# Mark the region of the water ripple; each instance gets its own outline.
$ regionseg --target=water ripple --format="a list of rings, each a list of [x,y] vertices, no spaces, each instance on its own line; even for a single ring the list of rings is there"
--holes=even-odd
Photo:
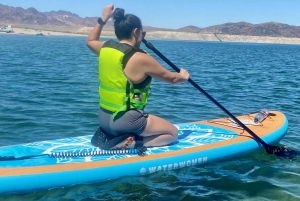
[[[0,133],[1,137],[0,146],[43,140],[90,134],[96,130],[98,125],[98,89],[97,58],[85,47],[85,37],[57,37],[51,36],[43,37],[20,35],[8,35],[0,34]],[[153,45],[179,67],[185,68],[191,73],[191,78],[233,114],[244,114],[266,108],[282,111],[288,118],[290,125],[289,131],[281,143],[293,149],[298,149],[300,141],[300,118],[298,118],[300,101],[300,46],[263,44],[168,41],[152,41]],[[293,161],[281,160],[262,151],[231,160],[168,172],[161,172],[141,177],[125,177],[115,180],[46,191],[21,196],[17,195],[0,196],[0,200],[61,200],[128,200],[288,200],[300,200],[298,158]],[[177,85],[170,85],[154,80],[152,95],[146,110],[150,113],[163,117],[174,123],[180,123],[225,116],[225,114],[203,95],[188,83]],[[173,70],[149,50],[148,52],[159,60],[166,68]]]

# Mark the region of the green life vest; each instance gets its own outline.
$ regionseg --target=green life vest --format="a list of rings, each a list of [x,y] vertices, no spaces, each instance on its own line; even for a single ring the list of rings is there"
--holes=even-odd
[[[113,112],[113,118],[120,112],[124,112],[133,109],[144,109],[150,94],[150,86],[152,78],[149,76],[142,82],[138,84],[133,84],[126,76],[124,72],[125,67],[129,59],[137,52],[141,52],[145,53],[144,51],[136,49],[133,47],[127,44],[118,43],[112,40],[108,40],[110,41],[105,42],[100,52],[99,59],[99,81],[100,107],[101,107],[109,111]],[[139,100],[135,99],[135,97],[139,97]]]

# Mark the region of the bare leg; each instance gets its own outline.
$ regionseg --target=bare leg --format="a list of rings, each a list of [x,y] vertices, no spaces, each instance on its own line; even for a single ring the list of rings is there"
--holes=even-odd
[[[144,137],[144,146],[149,147],[158,146],[162,146],[170,144],[176,142],[178,138],[178,130],[174,125],[167,121],[159,117],[152,115],[149,114],[146,127],[144,131],[140,136]]]

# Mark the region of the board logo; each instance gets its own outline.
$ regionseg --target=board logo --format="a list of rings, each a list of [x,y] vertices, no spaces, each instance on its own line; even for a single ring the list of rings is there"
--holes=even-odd
[[[203,157],[201,158],[193,159],[185,161],[183,161],[175,163],[167,164],[156,166],[151,166],[144,168],[146,167],[141,168],[140,170],[140,174],[144,175],[145,174],[153,173],[159,171],[167,171],[175,169],[177,169],[185,167],[192,166],[205,163],[209,160],[208,159],[207,157]]]

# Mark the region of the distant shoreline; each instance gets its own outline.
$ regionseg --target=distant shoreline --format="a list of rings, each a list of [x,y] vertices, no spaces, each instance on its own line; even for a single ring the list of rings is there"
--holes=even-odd
[[[50,35],[55,36],[88,36],[84,34],[82,34],[72,33],[56,31],[45,30],[41,30],[25,28],[13,28],[14,33],[10,33],[0,32],[2,34],[16,34],[33,35],[42,34],[46,36]]]
[[[146,37],[150,39],[171,40],[187,40],[200,41],[223,42],[257,43],[278,44],[295,44],[300,45],[300,38],[273,37],[267,36],[253,36],[237,35],[215,34],[204,34],[184,32],[168,31],[152,31],[147,33]],[[78,36],[87,37],[88,34],[93,27],[84,27],[74,32],[62,31],[46,30],[42,29],[20,28],[13,28],[14,33],[8,33],[0,32],[0,34],[15,34],[36,35],[38,34],[46,36]],[[115,38],[114,31],[110,30],[105,30],[105,28],[102,32],[102,37]]]

